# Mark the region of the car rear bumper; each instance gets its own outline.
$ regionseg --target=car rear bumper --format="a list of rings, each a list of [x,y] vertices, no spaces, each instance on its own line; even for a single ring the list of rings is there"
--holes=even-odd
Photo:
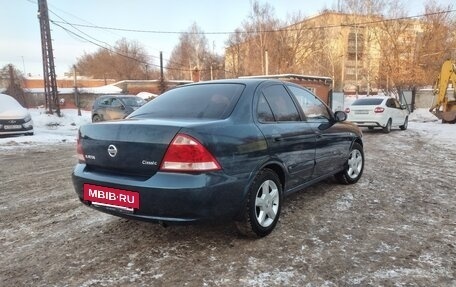
[[[358,126],[361,127],[382,127],[385,126],[380,123],[381,122],[372,121],[351,121],[354,123]]]
[[[103,212],[123,217],[141,220],[168,223],[190,223],[194,222],[235,219],[243,206],[245,190],[247,185],[247,175],[243,178],[227,176],[221,172],[193,174],[158,172],[147,180],[139,180],[128,177],[90,172],[85,171],[85,164],[78,164],[73,171],[73,183],[78,197],[84,204]],[[83,189],[84,184],[89,184],[126,190],[139,193],[139,208],[129,212],[110,206],[93,205],[92,202],[84,200]]]

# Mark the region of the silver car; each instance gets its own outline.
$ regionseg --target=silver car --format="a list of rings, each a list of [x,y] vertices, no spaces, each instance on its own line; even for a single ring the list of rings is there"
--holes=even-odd
[[[33,122],[31,116],[28,110],[20,105],[14,98],[8,95],[4,94],[0,94],[0,135],[18,135],[22,134],[29,135],[34,135]]]

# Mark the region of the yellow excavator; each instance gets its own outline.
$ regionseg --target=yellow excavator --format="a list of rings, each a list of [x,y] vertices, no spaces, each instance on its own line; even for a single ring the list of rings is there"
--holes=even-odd
[[[450,60],[446,60],[443,64],[438,78],[434,86],[434,95],[433,104],[429,111],[435,115],[438,118],[442,120],[442,123],[456,123],[456,62]],[[452,85],[452,90],[448,89],[450,82]]]

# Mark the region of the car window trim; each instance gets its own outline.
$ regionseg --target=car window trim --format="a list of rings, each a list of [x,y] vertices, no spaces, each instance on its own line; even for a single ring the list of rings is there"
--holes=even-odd
[[[258,97],[256,97],[255,114],[256,121],[263,124],[282,124],[293,123],[304,122],[302,112],[299,105],[298,106],[296,100],[294,97],[290,92],[286,86],[286,84],[281,82],[275,82],[273,83],[269,83],[266,85],[261,86],[259,90],[258,91]],[[299,119],[300,120],[294,121],[278,121],[276,120],[272,122],[263,122],[258,119],[258,105],[261,95],[263,95],[263,91],[267,88],[276,85],[281,85],[285,90],[290,97],[298,113]],[[273,115],[273,116],[275,120],[275,116],[271,106],[265,95],[264,97]]]
[[[307,123],[318,122],[316,121],[310,121],[304,112],[296,97],[289,87],[294,87],[300,89],[302,89],[314,96],[317,100],[321,102],[326,109],[330,118],[326,120],[328,120],[328,122],[330,122],[334,121],[334,114],[332,111],[318,96],[308,89],[299,85],[297,85],[293,83],[286,83],[285,86],[291,95],[294,102],[295,102],[295,106],[297,104],[302,121],[309,122]]]

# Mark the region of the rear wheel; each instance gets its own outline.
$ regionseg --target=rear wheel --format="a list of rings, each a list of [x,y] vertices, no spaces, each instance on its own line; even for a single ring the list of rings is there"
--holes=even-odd
[[[92,118],[92,122],[97,122],[101,121],[101,117],[98,115],[94,115]]]
[[[276,173],[268,168],[260,171],[249,188],[249,192],[246,204],[242,213],[242,218],[240,221],[236,221],[236,226],[240,233],[247,236],[258,237],[263,237],[272,232],[278,221],[280,215],[282,199],[282,187],[279,179]]]
[[[391,131],[392,122],[391,118],[390,118],[387,123],[385,127],[383,127],[383,132],[386,133],[390,133]]]
[[[408,117],[406,117],[403,125],[400,126],[401,131],[402,130],[406,130],[408,126]]]
[[[337,174],[335,176],[338,181],[344,184],[352,184],[357,182],[360,178],[363,172],[364,164],[364,156],[363,147],[358,143],[354,143],[348,159],[345,165],[344,170]]]

